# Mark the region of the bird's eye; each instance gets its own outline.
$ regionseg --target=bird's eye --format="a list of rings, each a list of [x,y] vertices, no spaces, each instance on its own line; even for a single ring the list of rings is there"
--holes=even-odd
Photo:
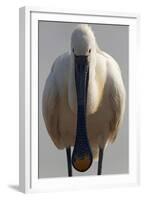
[[[72,50],[74,54],[74,47]]]
[[[91,53],[91,49],[89,49],[89,53]]]

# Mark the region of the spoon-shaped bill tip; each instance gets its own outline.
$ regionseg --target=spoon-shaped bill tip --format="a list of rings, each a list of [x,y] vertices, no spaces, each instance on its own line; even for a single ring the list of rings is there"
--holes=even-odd
[[[87,171],[90,167],[92,163],[92,158],[88,155],[90,154],[86,154],[82,157],[84,158],[78,158],[78,157],[72,160],[74,168],[78,171],[83,172]]]

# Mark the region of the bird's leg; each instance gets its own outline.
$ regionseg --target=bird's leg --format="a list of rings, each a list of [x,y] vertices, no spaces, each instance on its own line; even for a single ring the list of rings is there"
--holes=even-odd
[[[101,175],[102,171],[102,167],[103,155],[103,148],[99,148],[99,152],[98,165],[98,170],[97,175]]]
[[[71,147],[67,147],[69,148],[66,148],[67,160],[68,172],[68,176],[71,177],[72,175],[72,167],[71,154]]]

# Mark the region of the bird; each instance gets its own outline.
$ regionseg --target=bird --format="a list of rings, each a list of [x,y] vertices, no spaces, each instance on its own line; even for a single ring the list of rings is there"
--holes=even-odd
[[[59,150],[66,149],[68,177],[73,176],[72,167],[73,167],[80,172],[84,172],[88,170],[94,160],[98,161],[97,175],[102,175],[102,165],[104,152],[107,146],[115,141],[123,121],[125,108],[126,94],[125,88],[121,72],[120,67],[114,58],[100,48],[97,42],[96,37],[90,25],[86,24],[78,24],[72,32],[70,44],[70,50],[58,56],[54,61],[45,83],[42,99],[42,111],[45,124],[47,131],[51,138],[54,144]],[[72,146],[74,148],[72,153],[71,150]]]

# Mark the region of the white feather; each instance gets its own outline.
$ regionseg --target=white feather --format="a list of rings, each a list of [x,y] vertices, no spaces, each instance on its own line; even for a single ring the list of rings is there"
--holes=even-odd
[[[116,137],[119,127],[122,122],[125,108],[125,90],[119,66],[111,56],[100,50],[95,39],[94,33],[88,25],[80,25],[73,31],[71,39],[71,48],[76,55],[88,55],[89,59],[89,78],[87,100],[87,128],[88,136],[94,157],[97,158],[98,146],[104,147],[109,141],[113,142]],[[43,115],[48,132],[58,149],[62,149],[68,146],[73,146],[75,141],[77,104],[76,97],[76,93],[74,73],[74,56],[72,51],[71,54],[67,53],[58,57],[54,63],[45,85],[43,96]],[[89,53],[89,49],[91,49],[91,53]]]

